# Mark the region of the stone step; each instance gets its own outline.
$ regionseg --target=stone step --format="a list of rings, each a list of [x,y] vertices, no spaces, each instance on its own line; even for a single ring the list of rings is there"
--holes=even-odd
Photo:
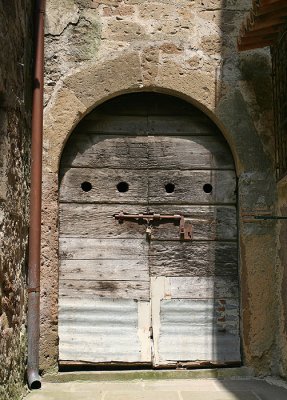
[[[160,380],[183,379],[202,379],[215,378],[219,379],[230,378],[236,378],[241,379],[254,377],[254,373],[251,368],[243,367],[239,367],[237,368],[223,368],[205,369],[183,370],[133,370],[101,371],[84,371],[62,372],[51,374],[46,374],[43,378],[43,382],[50,382],[59,383],[77,381],[124,381],[147,380]]]

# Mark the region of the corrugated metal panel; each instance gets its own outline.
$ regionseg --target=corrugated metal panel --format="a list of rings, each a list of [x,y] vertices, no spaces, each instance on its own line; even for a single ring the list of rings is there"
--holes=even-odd
[[[148,313],[146,313],[146,322],[143,322],[139,328],[138,324],[138,308],[140,303],[134,300],[114,299],[68,298],[60,298],[59,307],[59,335],[60,339],[59,348],[59,360],[66,360],[95,362],[107,362],[111,361],[132,362],[150,361],[150,351],[148,355],[149,340],[148,333]]]
[[[221,300],[217,299],[185,300],[180,299],[178,300],[161,300],[160,319],[161,324],[160,328],[159,345],[159,358],[160,362],[168,361],[172,360],[185,361],[191,360],[196,361],[212,361],[216,362],[233,361],[240,361],[240,349],[239,328],[238,324],[239,318],[239,307],[237,299],[231,299]]]

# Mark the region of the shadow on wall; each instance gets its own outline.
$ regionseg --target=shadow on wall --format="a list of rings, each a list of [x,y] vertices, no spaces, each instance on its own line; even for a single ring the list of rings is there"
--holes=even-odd
[[[242,170],[243,174],[238,176],[238,209],[241,213],[245,210],[268,209],[274,207],[273,201],[274,191],[261,205],[259,198],[261,189],[263,199],[266,191],[263,184],[259,188],[257,181],[252,189],[252,179],[250,186],[246,188],[245,175],[257,173],[259,168],[254,163],[254,171],[250,167],[255,154],[258,150],[258,142],[263,149],[269,163],[274,157],[275,152],[274,147],[272,109],[272,87],[270,53],[267,49],[239,53],[236,45],[240,27],[246,14],[252,5],[252,1],[244,1],[239,7],[237,1],[227,0],[222,0],[221,27],[222,36],[221,47],[221,65],[218,75],[216,107],[221,108],[221,103],[228,97],[231,90],[235,92],[236,98],[233,109],[226,110],[222,120],[233,118],[235,128],[232,135],[238,135],[236,149],[246,158],[238,161],[244,165],[249,165],[249,170]],[[257,339],[251,337],[261,324],[268,326],[269,316],[265,312],[262,307],[256,306],[256,302],[263,304],[268,304],[268,293],[261,294],[262,288],[255,284],[253,288],[252,300],[249,292],[247,276],[250,265],[246,265],[245,257],[246,247],[246,241],[253,240],[260,248],[260,237],[266,234],[274,232],[275,223],[264,223],[260,226],[253,223],[247,224],[242,221],[238,213],[239,245],[237,256],[239,261],[239,286],[240,305],[239,309],[240,317],[241,347],[242,365],[253,365],[255,359],[251,347],[257,348],[261,355],[266,348],[265,360],[258,363],[255,367],[257,371],[261,368],[263,374],[271,374],[274,348],[270,350],[268,334],[265,341],[259,334]],[[240,386],[222,379],[219,384],[233,394],[233,398],[239,400],[249,395],[240,391]],[[226,310],[232,320],[237,310],[232,306]],[[254,316],[255,312],[258,324],[257,329],[254,323],[251,328],[250,320],[255,321]],[[266,163],[262,163],[262,171],[270,170]],[[216,350],[220,347],[220,342],[215,339],[214,346]],[[254,278],[259,273],[254,265]],[[241,120],[242,115],[248,116],[246,121]],[[270,327],[274,320],[273,315],[270,319]],[[267,279],[261,275],[262,282]],[[273,305],[271,299],[270,306],[270,311]],[[254,254],[258,251],[254,247]],[[255,194],[250,195],[253,189]],[[216,310],[216,303],[213,308]],[[271,170],[270,175],[274,175]],[[259,249],[259,254],[263,253]]]

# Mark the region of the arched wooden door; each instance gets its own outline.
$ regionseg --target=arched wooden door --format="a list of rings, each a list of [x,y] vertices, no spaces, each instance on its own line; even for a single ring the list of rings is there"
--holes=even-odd
[[[190,105],[173,97],[156,94],[131,94],[116,98],[96,109],[81,122],[67,143],[63,154],[60,171],[60,243],[59,362],[123,363],[144,363],[156,366],[182,365],[186,366],[236,363],[240,362],[238,265],[237,256],[236,178],[232,156],[225,140],[208,118]]]

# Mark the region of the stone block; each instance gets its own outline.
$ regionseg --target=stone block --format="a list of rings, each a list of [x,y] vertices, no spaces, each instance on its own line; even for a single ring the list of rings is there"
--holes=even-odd
[[[104,17],[110,17],[114,16],[117,17],[118,20],[126,16],[132,16],[135,12],[135,7],[131,5],[117,5],[115,6],[111,5],[107,5],[102,8],[101,13]]]
[[[50,0],[47,2],[46,15],[46,33],[52,35],[56,36],[61,34],[66,27],[70,24],[76,24],[79,19],[79,9],[74,0],[62,0],[60,3],[56,0]]]
[[[110,40],[125,41],[142,40],[145,35],[145,30],[143,26],[137,23],[129,21],[124,21],[116,19],[118,20],[108,22],[107,24],[103,25],[101,36],[101,39]]]

